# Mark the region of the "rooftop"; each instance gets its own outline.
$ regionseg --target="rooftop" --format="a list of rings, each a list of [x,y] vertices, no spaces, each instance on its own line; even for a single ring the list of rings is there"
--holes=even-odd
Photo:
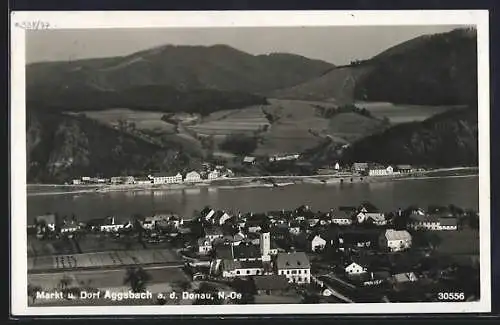
[[[310,264],[309,260],[307,256],[304,252],[295,252],[293,253],[280,253],[277,255],[276,264],[278,269],[293,269],[310,268]]]

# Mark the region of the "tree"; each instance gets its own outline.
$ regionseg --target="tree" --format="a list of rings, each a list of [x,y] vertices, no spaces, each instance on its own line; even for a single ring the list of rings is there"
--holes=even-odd
[[[202,282],[199,287],[195,292],[198,294],[203,294],[207,295],[208,294],[212,297],[209,299],[197,299],[192,303],[195,305],[219,305],[223,304],[223,299],[221,299],[218,295],[218,291],[216,287],[212,284],[207,282]]]
[[[222,150],[230,152],[237,155],[246,155],[250,154],[257,148],[258,142],[258,138],[255,136],[248,136],[244,134],[235,134],[233,135],[229,135],[219,146]]]
[[[66,274],[60,279],[59,283],[59,287],[63,290],[67,289],[69,285],[73,282],[73,279],[67,275]]]
[[[124,284],[129,284],[133,292],[145,292],[147,284],[151,279],[150,274],[145,271],[142,267],[131,267],[127,269],[126,274],[124,280]]]
[[[244,280],[240,278],[237,278],[233,281],[232,286],[236,292],[241,294],[241,299],[238,300],[238,304],[250,304],[255,302],[255,297],[256,289],[253,281],[249,280]]]
[[[34,304],[36,299],[37,292],[43,291],[42,290],[42,288],[40,286],[36,285],[28,284],[27,290],[28,294],[28,297],[32,299],[32,303]]]

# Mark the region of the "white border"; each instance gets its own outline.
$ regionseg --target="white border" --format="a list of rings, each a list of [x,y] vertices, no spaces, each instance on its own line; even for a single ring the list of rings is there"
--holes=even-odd
[[[417,11],[258,11],[164,12],[12,12],[11,17],[11,157],[11,290],[11,311],[14,316],[33,315],[165,315],[194,314],[228,315],[235,314],[358,314],[372,313],[379,314],[491,312],[490,218],[489,131],[489,17],[487,10],[421,10]],[[359,304],[318,304],[314,305],[296,304],[264,305],[230,305],[204,307],[200,306],[148,306],[66,307],[28,307],[27,303],[26,178],[25,90],[25,53],[24,30],[16,25],[35,21],[48,22],[53,29],[201,27],[325,26],[442,25],[476,25],[478,40],[478,89],[479,139],[480,230],[480,252],[481,300],[477,302],[447,303],[381,303]]]

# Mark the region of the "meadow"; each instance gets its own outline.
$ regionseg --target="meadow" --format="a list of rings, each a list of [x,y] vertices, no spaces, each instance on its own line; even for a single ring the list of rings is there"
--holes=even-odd
[[[369,117],[351,112],[339,113],[328,119],[318,113],[318,107],[328,108],[335,107],[336,103],[329,101],[315,101],[284,99],[269,99],[269,105],[255,105],[241,109],[216,111],[204,117],[182,113],[172,115],[171,119],[182,121],[177,130],[174,124],[162,121],[163,112],[136,111],[127,109],[112,109],[100,111],[89,111],[83,112],[87,117],[111,126],[117,126],[120,120],[135,124],[135,129],[141,131],[151,137],[160,136],[167,136],[171,142],[181,143],[184,147],[201,152],[206,149],[200,138],[210,136],[214,139],[215,154],[222,157],[225,153],[216,148],[230,134],[243,134],[260,137],[259,144],[254,154],[259,155],[268,155],[301,152],[317,146],[326,136],[341,144],[351,143],[371,134],[382,131],[386,126],[382,121],[386,117],[392,125],[408,122],[425,120],[431,116],[456,107],[452,106],[428,106],[406,105],[378,102],[356,102],[357,107],[367,109],[373,116]]]

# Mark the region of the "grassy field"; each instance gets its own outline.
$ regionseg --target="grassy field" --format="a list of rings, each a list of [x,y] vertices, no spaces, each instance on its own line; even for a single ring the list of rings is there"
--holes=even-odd
[[[28,283],[32,285],[39,286],[44,289],[49,290],[54,288],[58,288],[63,278],[68,278],[70,282],[68,287],[89,287],[102,289],[103,288],[116,288],[125,287],[124,280],[126,273],[126,269],[119,269],[115,270],[80,271],[60,273],[28,274]],[[150,275],[151,279],[147,284],[152,285],[166,283],[177,283],[190,280],[180,268],[145,268],[146,272]]]
[[[356,102],[357,106],[368,109],[375,118],[371,118],[353,113],[340,113],[329,119],[323,118],[317,114],[318,107],[334,107],[340,102],[332,101],[281,99],[268,99],[269,105],[250,106],[242,109],[217,111],[203,118],[183,113],[175,114],[172,118],[184,122],[176,131],[173,124],[162,121],[163,112],[136,111],[127,109],[113,109],[101,111],[85,111],[86,116],[111,126],[116,126],[120,120],[134,123],[136,129],[148,134],[153,138],[157,136],[168,137],[168,141],[181,144],[183,147],[202,155],[206,150],[201,143],[199,136],[213,136],[216,148],[228,135],[237,134],[258,135],[261,140],[254,154],[261,155],[267,155],[297,152],[301,152],[316,146],[325,137],[330,137],[338,143],[349,143],[381,130],[385,127],[381,121],[386,116],[392,124],[423,120],[435,114],[441,113],[454,107],[404,105],[379,102]],[[270,122],[265,114],[273,115],[277,121]]]
[[[117,126],[120,120],[135,124],[136,129],[167,133],[171,133],[175,130],[173,124],[168,123],[161,120],[164,113],[160,112],[136,111],[124,108],[117,108],[113,109],[96,111],[87,111],[81,112],[89,118],[97,120],[102,123],[113,126]]]
[[[48,270],[73,270],[81,268],[121,267],[129,265],[161,264],[168,263],[180,263],[181,259],[175,252],[169,249],[151,249],[149,250],[139,250],[113,251],[93,253],[77,254],[71,254],[35,257],[29,258],[30,271],[34,272]]]
[[[464,106],[434,106],[412,105],[398,104],[379,102],[356,102],[357,106],[368,110],[376,117],[382,118],[386,117],[390,120],[391,124],[397,124],[418,121],[422,121],[434,115],[439,114],[451,109],[462,108]]]

